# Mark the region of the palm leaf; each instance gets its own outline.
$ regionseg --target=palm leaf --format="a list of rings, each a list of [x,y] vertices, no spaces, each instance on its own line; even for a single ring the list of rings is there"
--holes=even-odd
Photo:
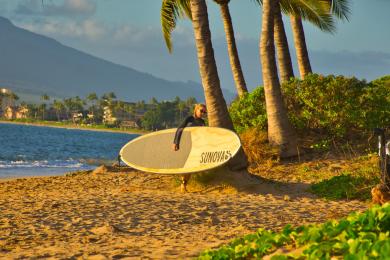
[[[310,22],[319,28],[323,31],[331,32],[331,33],[335,32],[336,28],[332,16],[329,11],[331,9],[330,2],[331,0],[320,0],[322,1],[314,0],[280,0],[281,11],[287,15],[291,15],[299,17]],[[262,0],[251,0],[260,5],[262,5]],[[346,0],[337,0],[340,1],[348,1]]]
[[[308,21],[318,28],[323,31],[334,33],[336,29],[334,20],[331,13],[329,12],[330,8],[330,4],[328,0],[323,1],[313,0],[281,0],[280,3],[282,12],[286,14],[296,16]]]
[[[189,0],[163,0],[161,10],[161,19],[162,31],[165,42],[169,52],[172,52],[172,47],[171,34],[175,28],[178,19],[188,17],[186,18],[192,19],[192,16],[190,7]]]
[[[330,10],[332,14],[333,14],[340,19],[349,21],[349,15],[351,14],[350,5],[350,1],[348,0],[325,0],[332,3],[330,3],[331,7]]]

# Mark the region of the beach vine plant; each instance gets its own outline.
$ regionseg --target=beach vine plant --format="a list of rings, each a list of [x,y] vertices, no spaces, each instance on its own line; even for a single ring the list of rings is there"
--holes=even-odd
[[[332,220],[320,225],[307,225],[294,228],[289,224],[280,232],[276,232],[260,229],[256,232],[234,240],[229,244],[214,250],[206,250],[197,258],[202,260],[221,259],[260,259],[266,255],[273,259],[338,259],[342,257],[345,259],[387,259],[390,254],[390,204],[388,203],[381,206],[374,206],[363,213],[352,213],[347,217],[340,220]]]

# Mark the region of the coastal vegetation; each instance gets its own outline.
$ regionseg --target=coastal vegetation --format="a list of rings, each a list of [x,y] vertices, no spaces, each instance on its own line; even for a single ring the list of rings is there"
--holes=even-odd
[[[17,106],[15,102],[19,99],[16,94],[3,95],[0,101],[2,114],[1,119],[10,121],[69,127],[81,127],[93,129],[128,130],[141,132],[176,127],[186,116],[192,112],[193,106],[197,101],[192,96],[183,101],[178,97],[171,101],[163,101],[159,102],[156,98],[152,98],[149,102],[142,101],[136,102],[126,102],[117,99],[116,94],[112,92],[103,94],[100,98],[96,93],[91,93],[84,98],[78,96],[67,98],[61,100],[55,99],[51,102],[51,97],[45,94],[41,98],[42,103],[39,104],[29,103],[22,101]]]
[[[344,259],[386,259],[390,254],[390,242],[389,238],[390,216],[390,203],[381,206],[375,206],[360,214],[352,213],[347,217],[340,220],[332,220],[320,225],[305,225],[294,228],[288,225],[280,232],[276,232],[260,229],[255,233],[247,235],[241,238],[237,238],[227,245],[215,250],[207,250],[200,255],[199,259],[259,259],[266,256],[270,259],[332,259],[341,257]]]
[[[297,131],[301,133],[316,132],[322,135],[330,141],[335,138],[343,138],[357,133],[364,134],[370,133],[373,128],[390,125],[390,101],[389,97],[390,87],[390,76],[385,76],[367,83],[365,80],[360,80],[353,77],[337,76],[332,75],[326,76],[315,74],[310,74],[303,80],[294,78],[282,85],[282,89],[289,119]],[[259,86],[250,93],[246,94],[243,98],[235,100],[231,105],[229,109],[236,129],[240,133],[253,127],[263,130],[267,130],[267,117],[265,103],[264,86]]]

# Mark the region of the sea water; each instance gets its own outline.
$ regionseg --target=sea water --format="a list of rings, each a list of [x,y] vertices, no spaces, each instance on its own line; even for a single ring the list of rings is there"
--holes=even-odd
[[[67,172],[92,169],[103,163],[110,164],[116,162],[120,148],[128,142],[138,136],[134,134],[117,133],[97,131],[89,131],[77,129],[69,129],[37,126],[0,123],[0,178],[27,176],[56,175],[61,175]]]

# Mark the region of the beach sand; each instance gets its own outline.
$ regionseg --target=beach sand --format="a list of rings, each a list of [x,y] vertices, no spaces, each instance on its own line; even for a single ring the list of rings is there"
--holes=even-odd
[[[279,230],[287,224],[299,225],[309,223],[318,223],[335,218],[340,218],[355,210],[363,212],[369,205],[359,201],[326,201],[306,192],[307,184],[270,182],[258,177],[247,177],[242,173],[218,172],[230,176],[228,181],[218,183],[217,178],[208,185],[190,184],[188,193],[184,194],[180,193],[178,182],[174,177],[142,173],[128,169],[114,172],[76,173],[71,176],[41,177],[6,180],[0,181],[0,259],[44,258],[99,259],[184,259],[196,257],[201,251],[227,243],[234,238],[255,231],[259,228]]]

